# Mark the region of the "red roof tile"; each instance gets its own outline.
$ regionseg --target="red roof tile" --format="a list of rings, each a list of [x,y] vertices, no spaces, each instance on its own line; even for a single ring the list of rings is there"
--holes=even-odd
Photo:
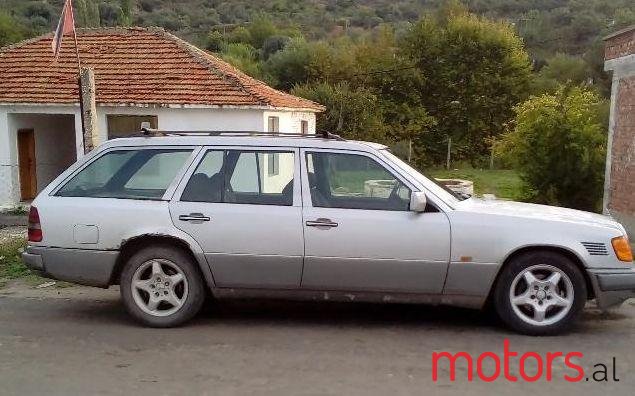
[[[82,65],[94,68],[96,83],[96,101],[101,104],[180,105],[236,106],[303,109],[323,112],[324,107],[314,102],[276,90],[242,72],[211,54],[195,47],[160,28],[100,28],[96,29],[78,29],[77,35],[79,52]],[[50,45],[52,37],[48,34],[0,50],[0,103],[67,104],[78,102],[77,67],[73,37],[65,37],[59,59],[55,62]]]

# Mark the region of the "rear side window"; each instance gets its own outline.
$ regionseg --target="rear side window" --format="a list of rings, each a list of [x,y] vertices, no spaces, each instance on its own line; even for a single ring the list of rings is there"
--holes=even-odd
[[[160,199],[163,195],[192,152],[190,149],[176,150],[148,149],[146,150],[120,150],[108,152],[94,161],[71,179],[57,192],[56,196],[73,197],[117,198],[136,199]]]
[[[181,201],[188,202],[199,202],[245,204],[270,205],[291,206],[293,202],[293,186],[295,165],[294,154],[290,152],[227,150],[229,151],[208,151],[188,182],[181,197]]]

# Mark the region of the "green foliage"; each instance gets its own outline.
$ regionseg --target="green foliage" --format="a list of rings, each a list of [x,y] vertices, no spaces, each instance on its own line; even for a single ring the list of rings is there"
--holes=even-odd
[[[75,0],[73,4],[75,8],[75,17],[77,25],[81,27],[100,27],[100,21],[99,6],[97,0]]]
[[[368,89],[360,87],[352,88],[346,83],[329,84],[325,83],[300,85],[292,90],[292,94],[318,102],[326,106],[329,110],[324,116],[319,118],[317,127],[319,131],[326,130],[350,139],[361,139],[375,141],[384,141],[384,134],[382,122],[382,116],[380,112],[379,99]]]
[[[134,0],[119,0],[121,11],[119,15],[118,21],[120,26],[131,26],[133,21],[133,16]]]
[[[278,30],[274,24],[270,17],[265,14],[262,14],[255,16],[247,29],[249,33],[250,43],[256,48],[262,48],[264,43],[268,38],[277,34]]]
[[[528,199],[540,203],[563,206],[587,210],[600,210],[603,187],[604,165],[606,150],[606,131],[601,119],[603,103],[599,96],[591,90],[578,87],[573,88],[561,87],[556,93],[533,97],[516,107],[516,117],[514,129],[506,134],[497,149],[503,155],[507,156],[519,171],[523,180],[526,184],[525,192]]]
[[[221,52],[224,47],[226,43],[226,39],[224,35],[220,32],[214,30],[209,33],[206,41],[205,48],[213,52]]]
[[[301,84],[307,81],[309,77],[309,72],[308,68],[313,58],[310,47],[304,39],[293,39],[281,50],[270,56],[268,60],[263,65],[265,73],[269,75],[274,83],[277,87],[285,90],[289,90],[298,84]]]
[[[248,44],[240,43],[232,43],[225,46],[221,54],[222,58],[244,72],[253,77],[260,79],[266,79],[264,75],[262,74],[261,65],[258,61],[258,52],[255,48]]]
[[[0,244],[0,282],[4,280],[18,278],[29,274],[30,272],[23,262],[20,255],[21,251],[26,245],[26,241],[22,239],[14,239],[16,240],[4,241]]]
[[[532,82],[532,92],[536,94],[551,93],[555,92],[560,85],[566,84],[581,85],[586,83],[589,78],[589,66],[582,58],[563,54],[558,54],[547,61],[547,65],[542,68],[538,73],[536,77]]]
[[[485,19],[469,13],[459,7],[452,7],[434,15],[425,16],[409,30],[402,41],[403,54],[415,64],[421,76],[412,88],[417,91],[424,106],[435,121],[434,127],[426,133],[421,161],[425,163],[441,163],[445,155],[445,143],[450,136],[455,148],[454,157],[458,160],[468,159],[474,163],[489,152],[489,141],[503,132],[505,125],[513,116],[513,106],[527,96],[531,70],[528,56],[520,39],[509,24]]]
[[[19,41],[23,38],[23,34],[20,28],[15,20],[10,16],[0,11],[0,47],[2,47]]]

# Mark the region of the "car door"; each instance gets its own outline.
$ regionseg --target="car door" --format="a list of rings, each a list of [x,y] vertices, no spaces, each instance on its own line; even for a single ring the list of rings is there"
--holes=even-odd
[[[301,288],[320,290],[376,291],[399,292],[441,293],[446,275],[450,256],[450,227],[448,217],[431,203],[425,213],[416,213],[409,210],[410,193],[415,188],[379,158],[369,153],[341,151],[302,149],[303,173],[303,212],[305,247],[305,260]]]
[[[192,236],[201,246],[210,265],[216,285],[221,287],[270,288],[299,288],[301,279],[304,243],[302,235],[300,182],[299,173],[299,153],[297,149],[212,148],[202,152],[197,163],[180,184],[170,204],[170,212],[173,222],[178,228]]]

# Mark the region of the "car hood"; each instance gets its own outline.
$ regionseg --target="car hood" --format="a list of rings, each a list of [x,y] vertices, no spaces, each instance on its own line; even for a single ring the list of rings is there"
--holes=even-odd
[[[457,210],[488,214],[502,215],[549,221],[558,221],[607,227],[624,231],[623,227],[611,217],[594,213],[566,208],[535,204],[524,203],[511,201],[479,199],[475,197],[462,201],[456,206]]]

